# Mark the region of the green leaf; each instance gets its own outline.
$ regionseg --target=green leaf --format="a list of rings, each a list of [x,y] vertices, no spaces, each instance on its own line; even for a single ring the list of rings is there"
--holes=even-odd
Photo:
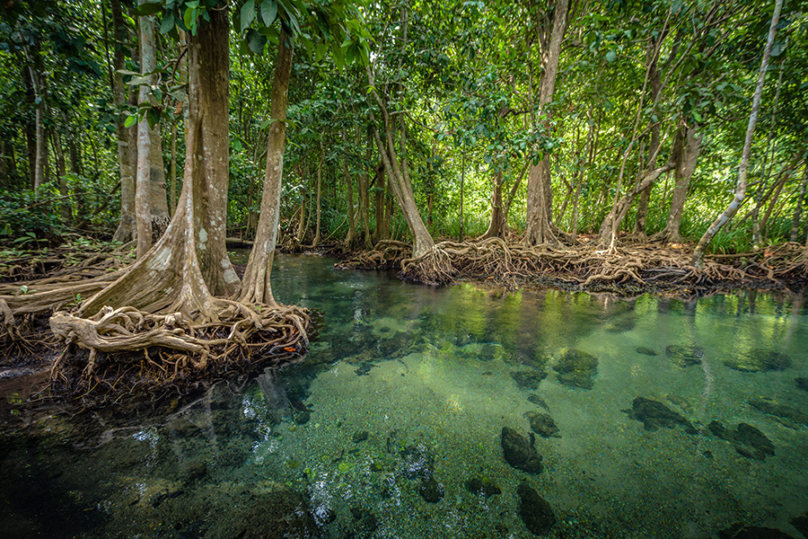
[[[136,114],[134,115],[128,115],[124,123],[124,127],[128,128],[131,127],[137,123],[138,119]]]
[[[174,27],[175,23],[175,18],[173,13],[169,11],[163,18],[160,29],[160,33],[164,35],[169,33]]]
[[[277,16],[278,10],[278,6],[275,0],[264,0],[260,7],[261,11],[261,15],[264,23],[264,25],[268,26],[272,24]]]
[[[611,63],[612,62],[616,59],[616,52],[613,50],[609,50],[606,54],[606,58],[607,62]]]
[[[247,36],[247,43],[250,50],[256,55],[262,56],[267,39],[267,38],[254,29],[249,29]]]
[[[241,9],[240,14],[240,31],[244,32],[246,28],[248,28],[253,21],[256,13],[255,8],[255,0],[247,0]]]
[[[159,3],[152,3],[142,3],[136,8],[135,13],[139,16],[147,16],[152,15],[162,10],[162,5]]]

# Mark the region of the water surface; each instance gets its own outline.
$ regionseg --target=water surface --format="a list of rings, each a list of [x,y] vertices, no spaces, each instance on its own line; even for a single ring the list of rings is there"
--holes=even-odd
[[[808,394],[795,380],[808,376],[808,315],[799,298],[742,292],[688,302],[645,295],[632,300],[552,290],[507,290],[470,284],[438,289],[401,283],[389,274],[334,270],[331,260],[313,256],[279,256],[272,278],[277,299],[322,311],[325,320],[310,354],[300,363],[216,386],[196,403],[161,417],[135,418],[89,439],[77,439],[75,421],[64,415],[35,417],[25,436],[4,437],[0,449],[0,527],[15,537],[323,537],[328,538],[533,537],[520,516],[519,484],[526,483],[551,505],[556,521],[548,537],[708,538],[737,523],[777,528],[799,538],[790,521],[808,510]],[[500,436],[505,426],[530,439],[544,466],[538,475],[515,468],[505,461]],[[531,431],[530,417],[548,414],[557,429]],[[474,478],[501,491],[488,497],[467,487]]]

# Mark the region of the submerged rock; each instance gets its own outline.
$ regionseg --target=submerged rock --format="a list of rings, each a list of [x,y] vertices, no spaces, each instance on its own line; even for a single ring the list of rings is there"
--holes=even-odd
[[[378,529],[378,521],[374,514],[365,508],[357,507],[351,507],[350,512],[354,519],[354,526],[351,532],[349,532],[348,537],[352,537],[357,533],[360,537],[365,536],[369,537]]]
[[[368,431],[358,431],[352,435],[352,441],[355,443],[359,443],[368,439],[369,435]]]
[[[511,376],[514,380],[520,389],[527,389],[534,390],[538,389],[540,382],[547,377],[547,373],[543,371],[519,371],[515,372],[510,372]]]
[[[701,363],[703,355],[703,348],[693,345],[670,345],[666,347],[666,354],[673,363],[681,367],[687,367]]]
[[[737,523],[732,525],[729,529],[720,531],[719,534],[720,539],[794,539],[793,537],[779,530],[770,528],[751,526],[747,526]]]
[[[367,376],[373,366],[370,362],[365,362],[355,371],[358,377],[359,376]]]
[[[730,358],[723,359],[722,362],[728,367],[732,369],[744,372],[757,372],[780,371],[784,370],[791,365],[791,358],[781,353],[763,349],[754,349]]]
[[[531,444],[528,438],[507,427],[503,427],[501,435],[501,444],[505,460],[513,467],[529,473],[537,474],[541,472],[543,468],[542,463],[542,458]]]
[[[419,493],[424,500],[429,503],[437,503],[443,498],[444,492],[442,486],[432,477],[427,478],[422,478],[421,484],[419,489]]]
[[[466,481],[465,486],[470,492],[477,495],[481,495],[487,498],[492,496],[501,494],[501,490],[494,482],[487,478],[476,477]]]
[[[709,424],[708,429],[713,435],[721,439],[732,443],[738,453],[747,458],[758,460],[765,460],[766,456],[773,456],[775,453],[773,443],[758,429],[745,423],[740,423],[735,430],[726,429],[719,421],[714,421]]]
[[[557,375],[559,382],[569,387],[584,389],[588,390],[593,388],[594,384],[593,378],[597,373],[598,359],[589,353],[573,349],[565,352],[560,361],[553,368]]]
[[[559,430],[551,416],[544,413],[529,411],[524,414],[530,423],[531,428],[535,433],[540,435],[543,437],[560,437]]]
[[[302,495],[290,489],[282,489],[257,499],[253,509],[249,514],[245,514],[242,521],[245,528],[242,537],[250,539],[256,539],[270,537],[319,537],[319,531],[314,518],[309,510],[308,503]]]
[[[401,450],[402,465],[401,474],[408,479],[414,479],[419,478],[426,479],[432,477],[434,462],[434,458],[428,452],[425,446],[421,445],[417,446],[411,445]]]
[[[549,407],[543,398],[533,392],[532,394],[528,395],[527,400],[533,404],[537,405],[545,409],[545,410],[549,410]]]
[[[765,413],[776,417],[783,425],[797,430],[801,425],[808,426],[808,414],[794,408],[784,405],[773,399],[762,397],[760,398],[752,398],[747,401],[751,406]]]
[[[651,356],[657,356],[658,354],[655,350],[643,346],[639,346],[635,348],[635,351],[640,354]]]
[[[795,379],[795,382],[798,388],[804,390],[804,391],[808,391],[808,378],[804,377],[800,377]]]
[[[556,518],[552,509],[549,503],[538,495],[536,491],[525,483],[521,483],[517,489],[517,493],[520,498],[519,509],[519,513],[528,530],[537,535],[543,535],[548,533],[552,529],[556,522]]]
[[[677,426],[682,426],[685,432],[689,434],[696,434],[697,432],[692,423],[683,416],[667,407],[660,402],[642,397],[636,397],[633,402],[631,409],[624,410],[630,417],[643,423],[645,429],[651,431],[655,431],[662,427],[673,429]]]

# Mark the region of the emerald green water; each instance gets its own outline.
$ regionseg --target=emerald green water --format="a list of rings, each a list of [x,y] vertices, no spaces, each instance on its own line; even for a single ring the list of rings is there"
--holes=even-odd
[[[299,363],[215,386],[200,401],[161,417],[132,418],[127,425],[102,428],[90,440],[77,438],[75,421],[64,415],[33,415],[26,436],[3,437],[0,449],[0,530],[3,537],[230,537],[534,538],[521,518],[517,487],[525,482],[551,505],[556,519],[548,538],[713,538],[735,523],[776,528],[793,537],[801,537],[791,520],[808,512],[808,415],[808,394],[795,380],[808,376],[808,315],[800,298],[739,292],[687,302],[645,295],[633,300],[552,290],[533,291],[466,285],[438,289],[404,284],[387,274],[334,270],[332,260],[311,256],[279,256],[273,276],[277,299],[320,310],[325,320],[309,355]],[[528,436],[530,411],[550,415],[558,430],[554,437],[532,436],[544,469],[536,475],[510,466],[499,441],[504,426]],[[775,454],[754,452],[744,442],[723,440],[709,425],[716,420],[730,431],[745,422],[768,438]],[[667,429],[631,410],[637,396],[658,402],[682,421]],[[581,351],[598,358],[595,370],[565,374],[561,366],[568,351]],[[475,477],[496,483],[502,493],[488,497],[469,491],[464,483]],[[669,345],[699,346],[704,354],[689,361],[665,352]],[[512,374],[532,376],[535,389],[520,387]],[[750,372],[759,358],[770,358],[767,371]],[[764,357],[754,349],[784,354]],[[434,504],[424,498],[443,493]]]

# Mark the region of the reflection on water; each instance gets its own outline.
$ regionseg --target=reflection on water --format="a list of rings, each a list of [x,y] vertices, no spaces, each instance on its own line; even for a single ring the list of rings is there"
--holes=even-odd
[[[0,525],[14,537],[401,537],[533,537],[535,533],[560,538],[707,538],[738,524],[778,529],[795,538],[806,532],[808,504],[808,316],[799,298],[742,292],[688,302],[645,295],[630,301],[561,291],[514,291],[469,285],[437,289],[403,284],[388,275],[333,270],[327,258],[281,255],[274,273],[276,298],[323,311],[325,324],[304,362],[214,387],[201,400],[153,424],[118,428],[78,448],[67,417],[48,418],[32,426],[27,438],[5,437],[0,452]]]

